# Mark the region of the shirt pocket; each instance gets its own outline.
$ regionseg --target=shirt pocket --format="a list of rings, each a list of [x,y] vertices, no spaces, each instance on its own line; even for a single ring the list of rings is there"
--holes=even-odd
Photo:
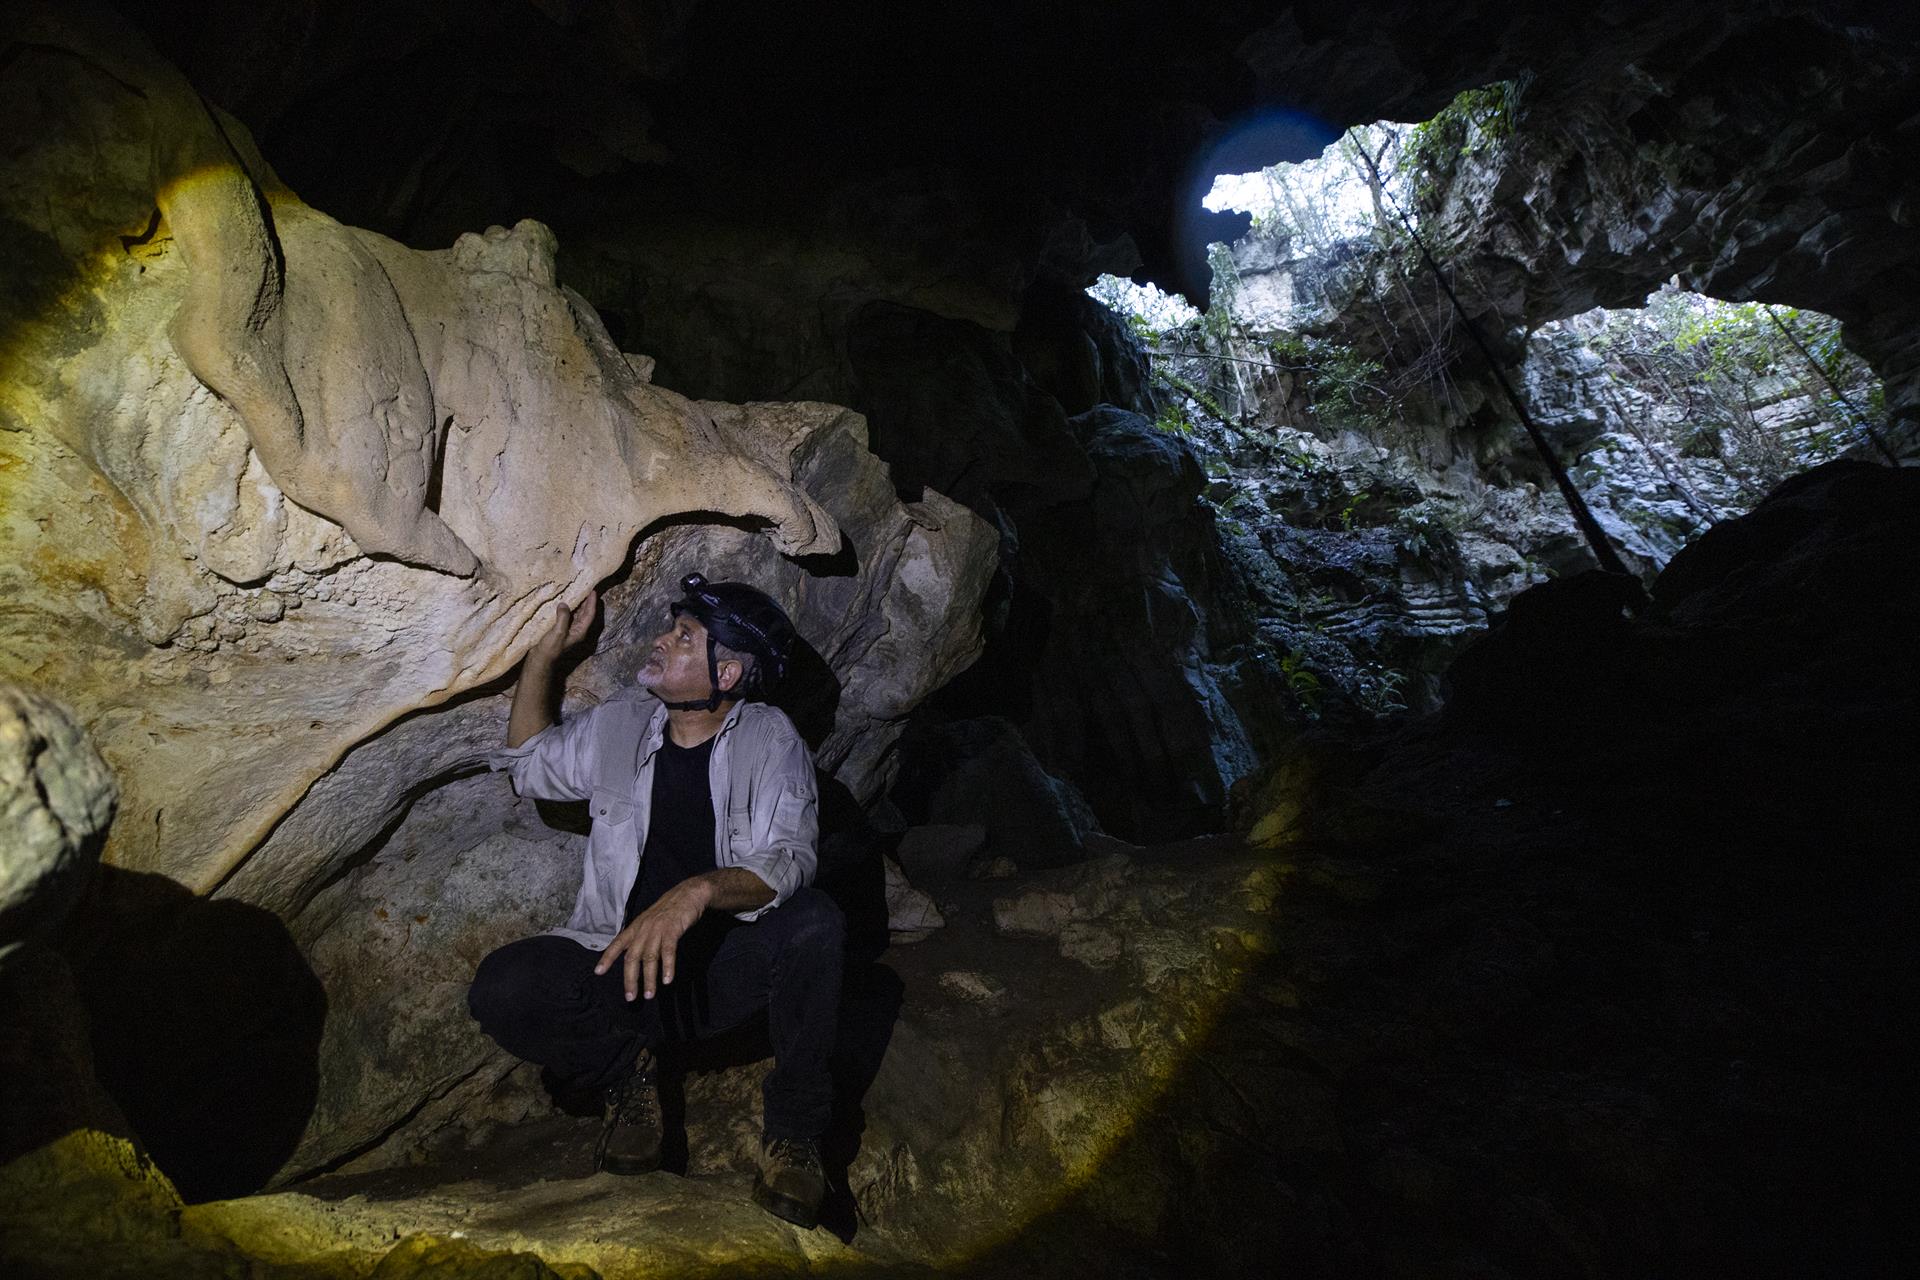
[[[813,811],[815,800],[800,784],[790,782],[782,786],[776,799],[771,817],[770,843],[811,843],[816,836],[817,816]]]
[[[596,827],[616,827],[622,825],[631,825],[634,820],[634,806],[630,797],[613,788],[595,787],[591,794],[588,807],[589,815]]]

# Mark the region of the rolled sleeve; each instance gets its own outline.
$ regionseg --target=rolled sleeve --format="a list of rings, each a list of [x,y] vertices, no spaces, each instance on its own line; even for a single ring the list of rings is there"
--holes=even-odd
[[[596,770],[594,720],[600,708],[596,707],[537,732],[518,747],[503,748],[487,754],[486,761],[491,770],[508,772],[516,793],[527,798],[558,800],[582,800],[589,797]]]
[[[774,899],[751,911],[736,913],[737,918],[748,922],[779,906],[797,890],[813,883],[817,869],[818,793],[811,757],[797,733],[768,753],[756,780],[755,795],[772,798],[764,826],[756,820],[754,847],[736,860],[735,865],[753,872],[774,891]]]

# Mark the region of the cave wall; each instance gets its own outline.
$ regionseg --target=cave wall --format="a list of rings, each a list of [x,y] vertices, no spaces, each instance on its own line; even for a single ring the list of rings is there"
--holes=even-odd
[[[1841,316],[1887,378],[1896,412],[1907,413],[1911,282],[1912,130],[1903,128],[1912,31],[1868,3],[1705,12],[1635,0],[1608,0],[1571,25],[1549,7],[1377,3],[1221,4],[1196,14],[1131,1],[1100,13],[967,14],[931,5],[848,5],[815,14],[769,4],[536,6],[497,0],[451,15],[425,0],[404,0],[350,20],[324,6],[214,4],[187,18],[127,14],[191,72],[219,66],[217,99],[254,127],[289,174],[347,215],[409,243],[442,243],[463,228],[537,212],[561,232],[560,274],[599,309],[621,344],[657,357],[657,382],[701,399],[827,399],[862,411],[904,497],[932,483],[1001,529],[1001,599],[988,644],[1029,643],[1044,625],[1016,613],[1021,601],[1052,614],[1066,603],[1037,590],[1049,511],[1089,474],[1060,424],[1098,402],[1147,408],[1122,339],[1050,300],[1102,270],[1133,271],[1204,296],[1203,246],[1245,225],[1193,209],[1213,174],[1311,155],[1349,121],[1430,116],[1458,90],[1528,72],[1541,127],[1522,138],[1529,159],[1496,181],[1466,175],[1448,187],[1442,222],[1488,230],[1472,250],[1482,316],[1517,363],[1523,327],[1624,295],[1679,271],[1718,296],[1776,298]],[[1020,722],[1048,768],[1088,785],[1073,755],[1051,745],[1096,732],[1067,699],[1035,717],[1037,653],[1013,698],[975,707]],[[1124,746],[1108,765],[1152,791],[1157,765]],[[1468,377],[1470,427],[1484,438],[1500,414]],[[1274,702],[1245,684],[1243,718],[1273,722]],[[1204,601],[1216,613],[1253,607],[1243,594]],[[1111,829],[1140,836],[1125,813],[1103,805]],[[1233,734],[1186,746],[1209,755]]]
[[[358,968],[384,938],[379,910],[326,909],[327,927],[286,925],[375,869],[412,806],[444,784],[505,795],[504,778],[470,778],[506,721],[503,678],[551,616],[547,606],[612,579],[594,658],[573,675],[573,696],[591,702],[627,690],[643,644],[664,625],[668,586],[689,570],[758,582],[783,602],[807,641],[792,705],[826,778],[863,803],[885,790],[905,715],[980,651],[979,603],[994,565],[996,536],[978,517],[932,488],[900,499],[859,415],[834,404],[696,401],[649,382],[650,359],[621,352],[588,302],[556,280],[554,233],[534,220],[461,235],[450,249],[417,250],[327,217],[281,183],[247,136],[107,9],[30,5],[8,9],[0,109],[20,140],[0,180],[0,221],[15,252],[0,267],[0,596],[0,675],[56,694],[74,708],[119,783],[119,807],[73,960],[103,1035],[101,1078],[141,1094],[135,1126],[154,1144],[235,1137],[225,1177],[292,1174],[363,1146],[444,1082],[384,1073],[374,1045],[406,1028],[389,1007],[355,996]],[[516,883],[491,878],[499,864],[458,846],[423,895],[471,909],[414,911],[436,922],[434,955],[405,947],[384,972],[401,989],[435,994],[434,967],[530,920]],[[255,1062],[284,1068],[284,1090],[221,1098],[205,1078],[165,1074],[164,1037],[110,1029],[166,1026],[171,1016],[201,1067],[253,1034]],[[455,1003],[434,1007],[429,1030],[472,1056],[486,1051]],[[461,1070],[458,1051],[427,1054],[433,1070]],[[561,869],[571,856],[563,829],[547,833]]]
[[[813,708],[822,762],[865,802],[883,794],[899,722],[972,657],[980,596],[992,602],[985,679],[929,710],[948,717],[1003,713],[1127,835],[1173,835],[1217,820],[1225,783],[1259,751],[1270,676],[1241,622],[1247,588],[1217,556],[1189,455],[1097,405],[1150,409],[1135,351],[1072,291],[1097,271],[1132,269],[1194,291],[1199,246],[1233,223],[1189,214],[1204,178],[1310,153],[1342,122],[1429,115],[1459,89],[1531,69],[1544,131],[1522,137],[1527,164],[1450,185],[1441,217],[1486,225],[1484,312],[1511,344],[1527,323],[1623,297],[1665,271],[1721,296],[1777,297],[1846,319],[1910,417],[1914,358],[1910,33],[1864,2],[1716,14],[1617,0],[1570,24],[1558,10],[1435,4],[1153,7],[987,19],[953,8],[481,4],[456,11],[403,0],[368,11],[295,3],[100,10],[29,6],[8,34],[4,112],[22,140],[0,187],[5,229],[6,671],[68,696],[123,782],[109,862],[299,922],[303,947],[341,959],[398,946],[386,931],[500,919],[477,879],[452,922],[394,910],[423,891],[404,866],[428,832],[446,866],[492,867],[499,850],[435,829],[444,807],[488,784],[467,774],[502,716],[498,686],[550,602],[626,569],[581,697],[608,696],[660,602],[649,585],[693,566],[772,576],[832,675]],[[293,1162],[342,1159],[396,1121],[386,1105],[486,1079],[484,1049],[447,1022],[417,1027],[451,1072],[430,1080],[351,1076],[356,1037],[411,1023],[374,993],[344,989],[315,1088],[324,1121]],[[1274,108],[1308,117],[1293,131],[1243,127]],[[553,470],[551,423],[565,424],[565,470]],[[567,832],[539,837],[565,863]]]

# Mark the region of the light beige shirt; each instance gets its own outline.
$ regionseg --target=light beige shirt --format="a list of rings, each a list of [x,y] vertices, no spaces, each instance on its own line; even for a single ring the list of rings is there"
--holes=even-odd
[[[533,798],[588,801],[592,823],[585,854],[583,882],[567,924],[549,931],[596,949],[607,947],[622,926],[626,902],[637,875],[649,828],[654,762],[667,730],[667,709],[649,696],[621,696],[538,733],[519,746],[490,753],[489,767],[508,770],[517,794]],[[761,702],[737,702],[717,734],[709,764],[709,783],[714,808],[715,866],[746,868],[762,878],[776,894],[771,903],[736,915],[747,922],[780,905],[797,889],[811,883],[817,870],[818,793],[811,756],[797,729],[783,712]]]

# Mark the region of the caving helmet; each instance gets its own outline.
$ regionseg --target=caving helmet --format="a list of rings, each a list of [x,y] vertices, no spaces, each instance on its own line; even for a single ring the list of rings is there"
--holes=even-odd
[[[676,619],[684,612],[702,623],[708,633],[707,653],[711,693],[707,699],[664,704],[672,710],[716,710],[723,698],[718,683],[718,645],[734,651],[751,655],[756,660],[735,690],[736,696],[752,699],[765,699],[785,676],[798,634],[781,606],[765,593],[741,583],[709,583],[701,573],[690,573],[680,581],[685,596],[668,607]]]

